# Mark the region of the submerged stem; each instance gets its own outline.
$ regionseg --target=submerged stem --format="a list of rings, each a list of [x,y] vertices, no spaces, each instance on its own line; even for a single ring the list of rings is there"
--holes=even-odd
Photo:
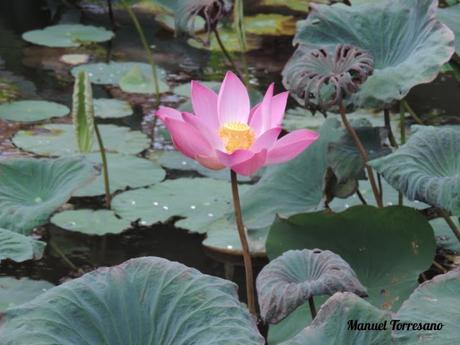
[[[104,146],[101,134],[98,127],[97,123],[95,121],[94,126],[95,132],[100,152],[103,168],[103,176],[104,182],[105,196],[106,206],[109,210],[111,207],[111,199],[110,184],[109,177],[108,166],[105,147]]]
[[[74,264],[72,262],[60,249],[53,241],[49,241],[48,245],[56,252],[69,267],[73,270],[77,271],[79,270],[77,266]]]
[[[313,296],[312,296],[308,298],[310,312],[311,314],[312,320],[315,319],[315,318],[317,314],[316,307],[315,305]]]
[[[225,47],[225,46],[222,41],[217,29],[215,28],[214,27],[213,31],[216,38],[218,44],[222,52],[228,61],[231,65],[233,69],[239,76],[241,78],[244,80],[244,76],[241,72],[240,70],[235,63],[230,54]]]
[[[355,130],[348,121],[343,103],[341,101],[339,106],[341,118],[348,132],[351,136],[364,162],[365,167],[372,189],[378,207],[383,207],[383,205],[379,191],[373,172],[372,168],[367,164],[368,160],[368,155]]]
[[[400,101],[400,138],[401,136],[400,144],[404,146],[406,139],[406,127],[404,105],[402,101]],[[404,203],[403,198],[403,193],[399,191],[398,194],[398,205],[402,207]]]
[[[252,261],[247,236],[242,217],[241,207],[238,188],[237,174],[231,169],[231,181],[233,201],[235,217],[236,224],[242,248],[244,265],[245,271],[246,289],[248,305],[249,310],[252,315],[256,316],[256,310],[254,288],[254,279],[253,274]]]

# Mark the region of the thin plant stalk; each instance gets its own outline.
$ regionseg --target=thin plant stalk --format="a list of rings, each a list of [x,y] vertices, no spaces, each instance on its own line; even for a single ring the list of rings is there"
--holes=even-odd
[[[424,121],[419,117],[418,116],[415,112],[405,100],[403,100],[401,101],[405,108],[417,123],[421,125],[424,125]]]
[[[244,80],[244,76],[240,69],[239,69],[228,51],[223,43],[223,42],[217,29],[215,28],[214,27],[213,32],[216,38],[218,44],[222,52],[232,67],[232,68],[238,75],[238,76]]]
[[[400,103],[400,138],[401,136],[400,145],[404,145],[406,141],[406,127],[405,116],[404,105],[402,101]],[[403,201],[403,194],[402,192],[398,192],[398,204],[399,206],[403,206],[404,202]]]
[[[367,201],[366,200],[358,188],[356,191],[356,193],[357,195],[363,205],[367,205]]]
[[[74,264],[72,262],[60,249],[53,241],[49,241],[48,245],[56,252],[69,267],[73,270],[77,271],[79,270],[77,266]]]
[[[315,319],[315,318],[317,314],[316,307],[315,305],[313,296],[312,296],[308,298],[310,312],[311,314],[312,320]]]
[[[440,209],[439,212],[446,222],[451,229],[454,234],[459,241],[460,241],[460,230],[452,220],[450,217],[450,215],[444,209]]]
[[[101,156],[103,171],[104,186],[105,194],[105,200],[106,206],[109,210],[111,207],[111,198],[110,185],[108,165],[105,148],[102,137],[97,124],[98,123],[94,122],[94,128],[99,148]]]
[[[390,113],[389,109],[385,108],[384,109],[384,118],[385,128],[387,129],[389,141],[390,141],[391,146],[398,148],[399,146],[396,140],[392,130],[390,117]]]
[[[108,12],[111,26],[112,29],[115,29],[115,22],[114,15],[113,11],[112,0],[106,0],[108,8]]]
[[[248,306],[250,313],[256,317],[256,309],[254,287],[254,282],[252,262],[247,235],[243,222],[238,186],[237,174],[231,169],[231,181],[233,201],[235,217],[236,224],[242,248],[245,272],[246,290]]]
[[[241,60],[243,65],[244,73],[243,77],[245,85],[248,86],[249,84],[249,73],[247,61],[246,56],[247,46],[247,42],[246,33],[244,25],[244,7],[243,0],[235,0],[234,10],[235,26],[241,52]]]
[[[160,89],[158,76],[156,63],[151,49],[147,41],[146,37],[138,19],[136,15],[129,5],[123,0],[122,0],[122,4],[127,11],[133,22],[140,38],[148,59],[149,63],[151,66],[155,92],[156,100],[156,107],[158,107],[160,103]],[[155,116],[152,123],[151,141],[154,143],[155,135],[155,130],[157,122],[157,117]]]
[[[366,151],[355,130],[349,122],[346,115],[345,108],[342,101],[340,103],[339,108],[342,121],[346,128],[348,132],[351,136],[364,162],[367,173],[372,190],[378,207],[383,207],[382,199],[374,176],[372,168],[367,164],[368,160],[368,155]]]

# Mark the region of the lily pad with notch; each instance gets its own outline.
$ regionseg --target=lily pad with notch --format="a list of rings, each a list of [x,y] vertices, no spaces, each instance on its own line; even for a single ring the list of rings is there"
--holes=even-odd
[[[24,100],[1,104],[0,107],[0,119],[19,122],[35,122],[68,115],[70,111],[68,107],[59,103],[37,100]]]

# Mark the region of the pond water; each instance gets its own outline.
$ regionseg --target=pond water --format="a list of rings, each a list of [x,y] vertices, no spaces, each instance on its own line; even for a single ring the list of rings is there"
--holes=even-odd
[[[58,13],[52,20],[49,12],[42,10],[43,4],[39,1],[15,1],[0,1],[0,56],[4,63],[2,69],[10,72],[22,80],[23,86],[35,97],[58,102],[70,106],[73,84],[68,68],[57,62],[64,49],[33,46],[21,39],[21,34],[26,31],[45,27],[60,19],[88,24],[110,27],[107,14],[92,6],[88,6],[83,10],[69,10]],[[198,269],[204,273],[225,277],[230,265],[239,261],[216,255],[205,250],[201,243],[205,235],[190,234],[169,224],[146,227],[137,227],[118,235],[96,237],[73,233],[48,225],[38,231],[62,250],[73,263],[84,272],[100,266],[115,265],[133,257],[146,256],[158,256],[177,261]],[[173,86],[187,82],[192,79],[220,81],[227,68],[222,55],[193,48],[183,39],[176,39],[173,34],[162,29],[150,14],[138,14],[150,44],[154,45],[154,52],[158,65],[167,72],[167,81]],[[441,75],[430,87],[422,85],[414,88],[407,99],[417,113],[428,118],[430,114],[438,114],[437,119],[448,119],[451,123],[460,122],[458,103],[459,83],[452,75]],[[262,48],[248,54],[252,85],[262,91],[272,81],[276,82],[277,89],[282,90],[280,72],[295,49],[291,46],[291,37],[264,37]],[[117,25],[115,40],[108,44],[101,44],[96,54],[98,61],[112,60],[123,61],[146,61],[146,56],[133,25],[126,13],[117,10],[115,14]],[[45,279],[56,284],[80,274],[71,268],[48,246],[45,257],[38,261],[19,264],[8,261],[0,266],[0,275]],[[155,100],[149,97],[135,98],[128,98],[134,105],[135,115],[125,119],[100,121],[142,130],[149,134],[151,119],[145,116],[153,108]],[[0,123],[1,155],[23,155],[8,139],[20,126]],[[102,198],[70,200],[77,208],[102,207]],[[119,95],[117,91],[94,85],[95,97],[111,97]],[[164,94],[162,98],[162,104],[177,105],[181,99],[172,94]],[[233,279],[243,287],[243,269],[238,264]],[[182,176],[178,171],[168,171],[167,178],[172,179]],[[161,136],[157,130],[155,148],[163,146]],[[258,263],[259,270],[266,261],[260,259]],[[289,106],[297,106],[292,99]],[[68,118],[56,122],[69,122]],[[244,294],[244,287],[239,293]]]

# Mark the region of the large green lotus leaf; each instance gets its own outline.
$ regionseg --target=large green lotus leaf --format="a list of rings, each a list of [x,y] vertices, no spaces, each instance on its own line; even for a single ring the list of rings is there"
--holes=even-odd
[[[317,316],[310,326],[301,331],[298,335],[279,345],[322,345],[326,344],[331,345],[388,345],[392,343],[390,323],[391,316],[390,313],[380,310],[354,294],[345,292],[346,293],[337,293],[328,300],[321,308]],[[350,322],[354,321],[380,324],[387,327],[380,331],[369,330],[365,331],[349,329]]]
[[[89,235],[96,235],[101,236],[109,234],[118,234],[129,228],[131,224],[128,220],[117,218],[114,212],[110,210],[99,210],[81,209],[79,210],[73,210],[61,212],[56,214],[51,218],[51,222],[63,229],[70,231],[82,233]]]
[[[402,192],[411,200],[419,200],[434,206],[443,208],[451,212],[455,215],[460,215],[460,156],[458,152],[460,145],[460,130],[452,128],[443,128],[427,126],[413,126],[413,134],[405,145],[391,155],[371,161],[369,164],[387,180],[393,187]]]
[[[352,138],[348,133],[344,133],[339,141],[330,143],[328,147],[327,158],[328,164],[333,171],[339,183],[344,182],[351,178],[356,179],[363,176],[364,162]],[[385,143],[387,136],[387,132],[385,128],[373,127],[368,127],[354,126],[357,134],[365,149],[370,159],[378,158],[390,154],[391,150]]]
[[[456,53],[460,56],[460,3],[453,6],[438,9],[437,15],[438,19],[450,28],[454,32],[455,36],[455,41]]]
[[[246,193],[242,193],[241,199],[245,222],[246,226],[250,228],[261,228],[270,226],[277,214],[287,216],[301,212],[317,209],[323,195],[324,177],[327,166],[326,154],[329,143],[338,140],[343,133],[340,127],[340,123],[335,119],[327,119],[321,128],[319,139],[300,155],[287,163],[267,168],[259,182],[253,186],[249,187]]]
[[[107,156],[108,167],[111,192],[124,189],[128,187],[135,188],[151,185],[163,180],[166,173],[158,164],[152,161],[130,155],[114,154],[108,153]],[[73,196],[94,196],[105,194],[104,183],[104,179],[101,173],[94,181],[76,191]],[[94,164],[102,168],[102,162],[100,153],[93,153],[84,156]]]
[[[120,118],[132,115],[133,111],[131,107],[128,102],[117,99],[111,99],[102,98],[98,99],[93,100],[95,115],[97,117],[106,119],[107,118]]]
[[[97,27],[88,25],[74,24],[62,24],[58,25],[50,26],[40,30],[35,30],[26,32],[22,35],[23,39],[31,43],[49,47],[79,47],[82,43],[93,42],[104,42],[113,38],[114,34],[113,32],[101,27]]]
[[[406,0],[400,1],[382,0],[363,4],[349,6],[337,4],[331,6],[321,5],[312,5],[313,10],[305,21],[299,23],[294,43],[301,45],[285,68],[285,72],[298,59],[312,49],[331,47],[341,44],[350,44],[369,52],[374,61],[374,72],[361,87],[349,100],[357,106],[381,107],[397,100],[403,99],[413,86],[432,81],[438,74],[442,65],[448,61],[454,52],[454,36],[449,28],[436,19],[437,1],[429,0]],[[289,85],[293,80],[284,80]]]
[[[193,344],[208,345],[263,345],[265,340],[259,334],[255,323],[248,312],[239,301],[235,284],[217,277],[205,275],[194,269],[178,263],[155,257],[144,257],[130,260],[118,266],[99,269],[48,291],[30,302],[9,310],[3,316],[3,323],[0,328],[4,345],[40,343],[44,345],[65,344],[155,345],[189,345]]]
[[[285,219],[277,219],[271,228],[267,243],[267,255],[273,259],[290,249],[309,249],[318,248],[331,251],[341,256],[355,271],[361,283],[367,288],[370,302],[378,307],[395,310],[410,294],[416,286],[419,274],[429,267],[435,254],[435,242],[432,229],[426,219],[413,209],[405,207],[391,206],[380,209],[370,206],[355,206],[337,214],[325,212],[299,214]],[[296,310],[291,318],[286,318],[295,326],[290,334],[283,332],[284,320],[269,336],[279,342],[286,340],[308,324],[308,318]]]
[[[447,251],[458,255],[460,254],[460,242],[454,234],[451,229],[443,218],[438,218],[430,221],[430,223],[433,228],[435,234],[437,245],[441,248]],[[457,227],[460,228],[460,224],[459,219],[455,217],[451,217],[452,220]]]
[[[439,323],[443,326],[441,330],[426,330],[420,329],[412,330],[397,330],[394,332],[395,344],[401,344],[413,345],[422,343],[427,345],[450,344],[456,344],[460,338],[460,330],[458,326],[460,319],[460,311],[458,308],[458,297],[460,293],[460,272],[458,269],[435,277],[433,279],[422,284],[415,290],[408,300],[405,301],[398,312],[396,319],[400,319],[400,322],[423,323]]]
[[[6,259],[10,259],[17,262],[21,262],[32,259],[37,260],[41,258],[46,244],[45,242],[34,240],[33,238],[8,230],[0,228],[0,261]]]
[[[156,92],[156,87],[155,83],[153,79],[151,69],[149,74],[144,73],[138,66],[135,66],[119,79],[119,85],[123,92],[132,93],[148,94],[152,94]],[[164,82],[158,79],[158,84],[159,92],[163,93],[169,90],[169,86]]]
[[[0,277],[0,313],[7,309],[28,302],[37,296],[52,288],[54,285],[46,281],[40,280],[34,280],[27,278],[18,279],[10,277]]]
[[[295,34],[296,22],[295,18],[291,16],[288,16],[275,13],[270,14],[258,14],[254,16],[246,16],[244,19],[244,27],[247,33],[258,35],[277,36],[291,36]]]
[[[435,242],[432,228],[426,219],[415,210],[407,207],[392,206],[379,209],[372,206],[354,206],[341,213],[330,213],[326,211],[300,214],[284,219],[277,219],[272,227],[267,243],[267,251],[270,258],[274,258],[291,249],[319,248],[325,250],[330,250],[339,255],[350,264],[360,280],[368,289],[370,301],[377,306],[389,309],[396,309],[410,293],[417,284],[418,275],[430,266],[435,253]]]
[[[0,119],[22,122],[32,122],[44,120],[56,117],[62,117],[68,115],[70,111],[68,107],[54,102],[35,100],[27,100],[23,101],[17,101],[0,105]]]
[[[85,71],[88,73],[91,84],[106,85],[113,85],[118,86],[121,78],[124,76],[135,67],[139,68],[143,75],[150,76],[152,75],[152,70],[150,64],[135,62],[116,62],[112,61],[108,63],[94,63],[82,65],[72,68],[71,72],[73,76],[78,75],[79,71]],[[158,75],[161,79],[165,77],[165,72],[162,70],[157,68]]]
[[[164,222],[175,216],[185,218],[176,222],[176,226],[195,232],[205,232],[205,227],[223,215],[229,208],[231,204],[231,190],[228,182],[205,178],[181,178],[160,183],[147,188],[125,192],[118,195],[112,200],[112,208],[122,218],[133,221],[139,220],[141,225],[150,225],[159,222]]]
[[[31,129],[18,131],[12,140],[16,146],[26,151],[45,156],[62,156],[80,153],[75,139],[75,135],[73,126],[68,124],[47,124],[49,125],[38,126]],[[133,131],[126,127],[108,124],[99,126],[106,150],[111,153],[132,154],[137,154],[149,147],[150,142],[147,136],[139,131]],[[93,147],[93,151],[98,151],[99,147],[94,139]]]
[[[225,254],[242,256],[242,247],[238,232],[234,220],[226,217],[222,217],[208,225],[204,228],[206,232],[206,239],[202,242],[203,246],[216,252]],[[255,257],[266,257],[266,251],[265,244],[268,236],[269,228],[256,229],[247,229],[247,234],[251,255]]]
[[[366,290],[359,281],[351,267],[338,255],[328,250],[324,251],[317,249],[311,250],[305,249],[287,251],[264,267],[257,277],[257,287],[258,299],[261,311],[261,317],[268,323],[278,323],[310,298],[321,295],[332,295],[337,292],[347,291],[366,297]]]
[[[75,190],[89,182],[94,177],[96,172],[92,165],[76,157],[49,159],[17,158],[0,161],[0,227],[24,234],[29,234],[33,228],[45,223],[51,214],[71,197]]]

